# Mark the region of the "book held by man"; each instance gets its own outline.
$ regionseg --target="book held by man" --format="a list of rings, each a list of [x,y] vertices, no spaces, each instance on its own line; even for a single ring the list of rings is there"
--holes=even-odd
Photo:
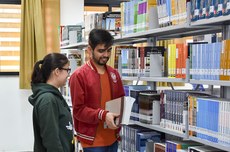
[[[119,114],[119,117],[116,118],[115,124],[119,126],[119,125],[124,124],[124,125],[128,125],[129,123],[131,112],[132,107],[135,100],[136,99],[128,96],[122,96],[124,97],[117,98],[106,102],[106,104],[105,109],[110,112],[114,113]]]

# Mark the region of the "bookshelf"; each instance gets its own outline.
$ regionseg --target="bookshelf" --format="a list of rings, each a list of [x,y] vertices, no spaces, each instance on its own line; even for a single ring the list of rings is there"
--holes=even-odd
[[[84,48],[86,48],[88,43],[86,42],[81,42],[73,44],[72,44],[60,47],[61,51],[61,53],[65,54],[69,60],[70,64],[71,72],[70,74],[72,74],[76,68],[80,66],[84,62],[85,58],[85,52]],[[66,85],[61,88],[61,92],[69,107],[72,109],[72,104],[71,100],[69,86],[67,81]]]
[[[151,40],[153,40],[152,45],[156,44],[156,40],[163,40],[168,39],[179,38],[189,36],[193,36],[209,34],[223,32],[223,38],[229,38],[228,33],[224,33],[224,29],[229,26],[230,22],[230,15],[227,16],[213,17],[214,18],[199,20],[191,23],[188,19],[186,23],[154,29],[152,29],[135,33],[127,34],[117,38],[115,38],[115,44],[132,44],[144,42]],[[199,80],[189,79],[190,75],[189,74],[189,65],[186,61],[186,79],[179,78],[157,77],[142,77],[134,76],[136,77],[126,76],[122,76],[122,80],[133,81],[146,81],[151,85],[153,89],[156,89],[156,82],[167,82],[171,83],[175,82],[190,83],[194,84],[217,85],[221,86],[221,92],[220,96],[225,98],[229,98],[228,92],[230,92],[230,81],[212,80]],[[203,144],[210,145],[219,149],[229,151],[230,147],[225,145],[207,141],[206,140],[191,136],[188,135],[188,122],[185,127],[186,128],[185,133],[174,131],[170,129],[164,128],[159,125],[154,125],[142,123],[138,121],[131,121],[131,123],[139,125],[148,128],[168,134],[183,138],[188,140],[192,140]],[[83,49],[87,46],[87,42],[81,42],[79,43],[61,47],[61,49]]]
[[[162,28],[152,29],[145,31],[123,35],[119,38],[115,38],[115,44],[125,43],[129,44],[140,43],[145,40],[145,42],[151,39],[155,40],[151,45],[156,44],[156,40],[163,40],[168,39],[179,38],[189,36],[195,36],[222,32],[223,39],[230,39],[230,15],[226,15],[228,16],[223,16],[215,17],[208,19],[204,19],[192,22],[188,21],[188,19],[186,23],[164,27]],[[156,89],[156,82],[179,82],[197,84],[212,85],[210,86],[216,85],[220,86],[220,97],[228,99],[230,98],[229,91],[230,93],[230,81],[216,80],[198,80],[190,79],[189,69],[190,65],[186,64],[186,70],[189,72],[186,72],[186,79],[161,77],[135,77],[123,76],[121,80],[136,81],[146,81],[154,87],[151,88]],[[222,150],[229,151],[230,149],[229,145],[226,145],[218,143],[211,142],[204,139],[199,138],[188,135],[188,125],[187,128],[186,133],[180,133],[164,128],[159,125],[154,125],[142,123],[138,121],[131,121],[131,123],[139,125],[148,128],[168,134],[184,138],[184,139],[191,140],[207,145],[218,148]]]

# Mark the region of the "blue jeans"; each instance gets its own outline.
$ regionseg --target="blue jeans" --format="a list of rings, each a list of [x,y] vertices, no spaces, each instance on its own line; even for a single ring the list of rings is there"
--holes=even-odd
[[[109,146],[97,147],[83,148],[83,151],[86,152],[117,152],[118,148],[118,143],[116,140],[116,142]]]

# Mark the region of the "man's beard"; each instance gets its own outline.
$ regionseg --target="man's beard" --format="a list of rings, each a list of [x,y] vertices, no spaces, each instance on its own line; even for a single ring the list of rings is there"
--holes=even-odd
[[[109,57],[102,57],[97,60],[93,54],[93,59],[96,64],[97,62],[97,64],[102,66],[106,65],[107,61],[108,63]],[[106,59],[106,61],[104,62],[103,58],[104,59]],[[103,60],[102,62],[99,61]]]

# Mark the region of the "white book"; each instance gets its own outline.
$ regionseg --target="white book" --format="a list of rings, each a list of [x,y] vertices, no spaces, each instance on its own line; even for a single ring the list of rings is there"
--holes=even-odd
[[[161,54],[150,54],[150,77],[161,77],[162,75],[163,66],[162,65],[163,60],[162,60],[163,58]]]
[[[117,121],[116,124],[119,125],[121,124],[128,125],[129,123],[131,112],[132,107],[135,100],[136,99],[128,96],[123,97],[125,96],[118,98],[117,98],[106,102],[105,109],[110,112],[115,113],[120,115],[116,121]]]

